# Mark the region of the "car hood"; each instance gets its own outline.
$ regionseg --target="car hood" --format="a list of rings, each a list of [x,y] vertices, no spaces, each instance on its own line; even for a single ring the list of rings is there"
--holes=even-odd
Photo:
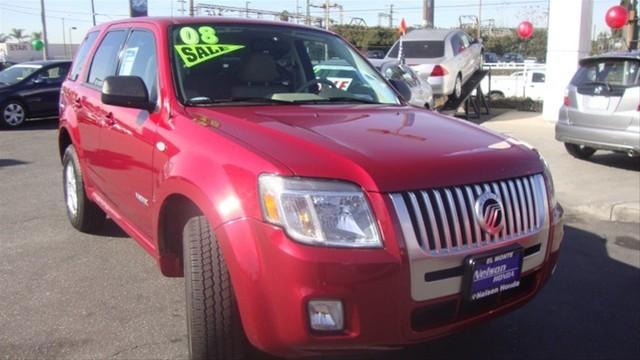
[[[370,191],[388,192],[475,183],[538,173],[543,171],[538,154],[524,144],[463,121],[428,111],[407,107],[376,105],[287,105],[281,106],[259,106],[204,108],[188,108],[189,115],[194,119],[208,118],[218,123],[217,129],[243,142],[249,147],[268,155],[288,167],[294,175],[322,178],[341,179],[355,182]]]

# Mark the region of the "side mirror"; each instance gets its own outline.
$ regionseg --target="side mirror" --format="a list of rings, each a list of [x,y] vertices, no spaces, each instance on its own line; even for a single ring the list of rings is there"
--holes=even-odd
[[[142,79],[137,76],[108,76],[103,83],[101,95],[101,101],[105,104],[146,110],[150,112],[154,110],[154,105],[150,103],[148,91]]]
[[[45,78],[41,77],[42,76],[38,76],[34,78],[31,81],[32,84],[37,85],[45,83]]]
[[[412,96],[411,90],[407,84],[403,81],[399,80],[394,80],[392,79],[388,81],[392,84],[392,85],[400,94],[405,101],[410,101],[410,100]]]

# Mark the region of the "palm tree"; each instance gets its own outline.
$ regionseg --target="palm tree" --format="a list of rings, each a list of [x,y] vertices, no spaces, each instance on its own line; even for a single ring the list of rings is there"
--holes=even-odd
[[[30,38],[32,41],[35,40],[42,40],[42,32],[32,32],[30,36]]]
[[[26,30],[17,28],[12,28],[10,33],[9,36],[19,42],[28,38],[28,34],[27,36],[24,32]]]
[[[3,33],[0,33],[0,43],[3,43],[7,41],[10,37],[10,36]]]

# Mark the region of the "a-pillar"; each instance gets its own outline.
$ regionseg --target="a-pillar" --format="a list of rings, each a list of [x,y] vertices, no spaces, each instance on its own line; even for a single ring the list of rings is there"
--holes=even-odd
[[[554,122],[558,121],[558,114],[563,101],[565,90],[577,68],[579,59],[589,55],[591,50],[591,40],[593,5],[593,0],[549,0],[549,18],[546,69],[545,92],[543,108],[543,116],[545,120]]]

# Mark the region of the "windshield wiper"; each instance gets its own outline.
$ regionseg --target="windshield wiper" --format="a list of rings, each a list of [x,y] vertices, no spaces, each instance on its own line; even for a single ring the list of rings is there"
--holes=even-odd
[[[347,96],[335,96],[337,97],[332,97],[326,98],[327,103],[328,102],[352,102],[368,104],[382,104],[382,103],[375,101],[362,98]]]
[[[218,104],[224,104],[246,102],[254,103],[277,104],[290,104],[293,102],[281,100],[269,98],[259,97],[238,97],[219,99],[211,99],[207,97],[194,97],[186,101],[186,105],[199,106],[204,106]]]

